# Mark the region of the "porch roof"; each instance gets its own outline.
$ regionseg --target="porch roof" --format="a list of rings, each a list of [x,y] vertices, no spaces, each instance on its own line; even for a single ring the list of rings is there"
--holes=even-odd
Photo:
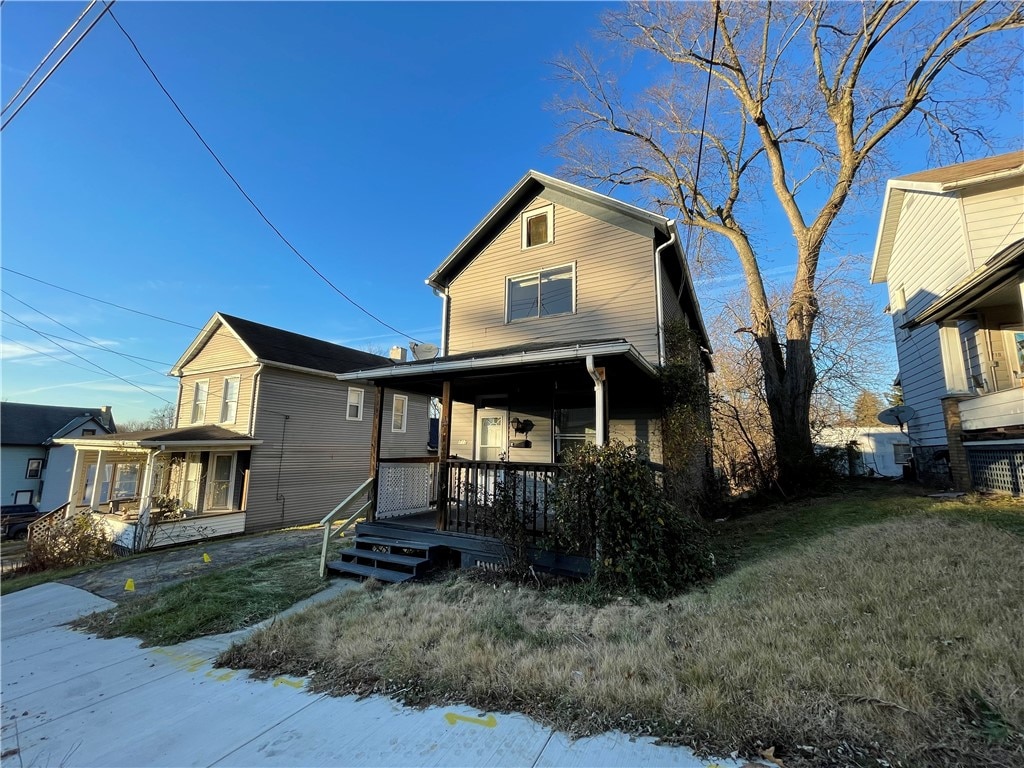
[[[962,314],[975,308],[982,302],[994,297],[999,291],[1007,290],[1007,297],[1010,301],[1019,300],[1019,290],[1013,279],[1017,273],[1024,268],[1024,238],[1013,243],[997,253],[984,264],[948,291],[902,327],[912,329],[929,323],[955,319]]]
[[[429,360],[417,360],[378,368],[339,374],[337,378],[343,381],[367,381],[382,386],[387,385],[399,389],[426,394],[436,394],[442,381],[491,380],[583,362],[592,355],[597,366],[612,366],[629,373],[630,377],[645,379],[653,383],[657,377],[657,371],[629,342],[622,339],[580,341],[572,345],[562,342],[541,342],[453,355]]]
[[[113,448],[181,449],[190,448],[243,448],[263,443],[262,441],[215,425],[198,425],[178,428],[147,430],[71,439],[54,440],[56,443],[73,445],[77,447],[98,449]]]

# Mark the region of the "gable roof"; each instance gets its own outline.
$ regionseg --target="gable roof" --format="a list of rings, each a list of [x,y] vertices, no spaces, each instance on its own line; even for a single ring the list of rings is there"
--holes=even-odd
[[[0,407],[0,440],[5,445],[42,445],[52,438],[61,436],[91,419],[95,420],[99,427],[109,432],[115,429],[109,406],[88,408],[1,402]]]
[[[684,296],[689,306],[689,313],[709,357],[711,346],[682,246],[682,239],[675,231],[675,222],[666,217],[620,201],[608,196],[530,169],[425,281],[436,290],[444,290],[492,240],[516,218],[535,197],[542,196],[551,202],[564,205],[617,226],[654,238],[655,233],[660,233],[673,243],[673,250],[682,274],[680,278],[685,286]]]
[[[887,184],[884,196],[879,228],[870,273],[870,283],[886,282],[889,264],[905,196],[908,192],[947,193],[1000,179],[1024,176],[1024,149],[1013,152],[923,171],[891,179]]]
[[[223,326],[231,332],[251,357],[251,362],[312,372],[334,374],[362,368],[383,366],[393,361],[388,358],[354,349],[218,312],[214,314],[197,337],[171,369],[171,374],[180,376],[185,365],[195,358],[218,329]]]

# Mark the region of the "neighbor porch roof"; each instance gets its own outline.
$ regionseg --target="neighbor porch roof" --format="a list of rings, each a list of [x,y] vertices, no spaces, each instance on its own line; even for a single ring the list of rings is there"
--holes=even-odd
[[[149,430],[70,439],[60,439],[53,442],[84,448],[106,449],[123,448],[154,448],[164,450],[182,450],[188,448],[242,448],[261,444],[263,441],[213,425],[199,425],[177,428]]]

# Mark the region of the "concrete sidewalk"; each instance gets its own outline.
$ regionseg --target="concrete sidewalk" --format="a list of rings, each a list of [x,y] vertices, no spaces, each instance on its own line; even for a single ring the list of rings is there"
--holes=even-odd
[[[251,680],[244,672],[214,668],[211,661],[243,632],[192,641],[178,646],[143,649],[132,639],[103,640],[59,626],[75,617],[113,605],[109,601],[65,584],[46,584],[0,598],[2,650],[2,767],[31,766],[402,766],[740,766],[735,760],[704,761],[682,748],[656,746],[652,741],[615,732],[574,741],[519,714],[484,713],[462,706],[410,709],[384,698],[329,697],[305,692],[305,679],[281,677],[270,681]],[[346,586],[342,583],[310,600],[324,599]]]

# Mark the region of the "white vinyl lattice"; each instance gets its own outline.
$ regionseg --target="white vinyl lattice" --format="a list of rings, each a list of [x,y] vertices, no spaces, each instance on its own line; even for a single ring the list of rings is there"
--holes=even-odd
[[[388,518],[428,509],[435,465],[431,464],[394,464],[383,462],[379,465],[376,513],[378,519]]]
[[[1016,495],[1024,494],[1024,450],[1011,446],[1003,448],[981,448],[967,447],[967,453],[973,485],[980,490],[1010,493]]]

